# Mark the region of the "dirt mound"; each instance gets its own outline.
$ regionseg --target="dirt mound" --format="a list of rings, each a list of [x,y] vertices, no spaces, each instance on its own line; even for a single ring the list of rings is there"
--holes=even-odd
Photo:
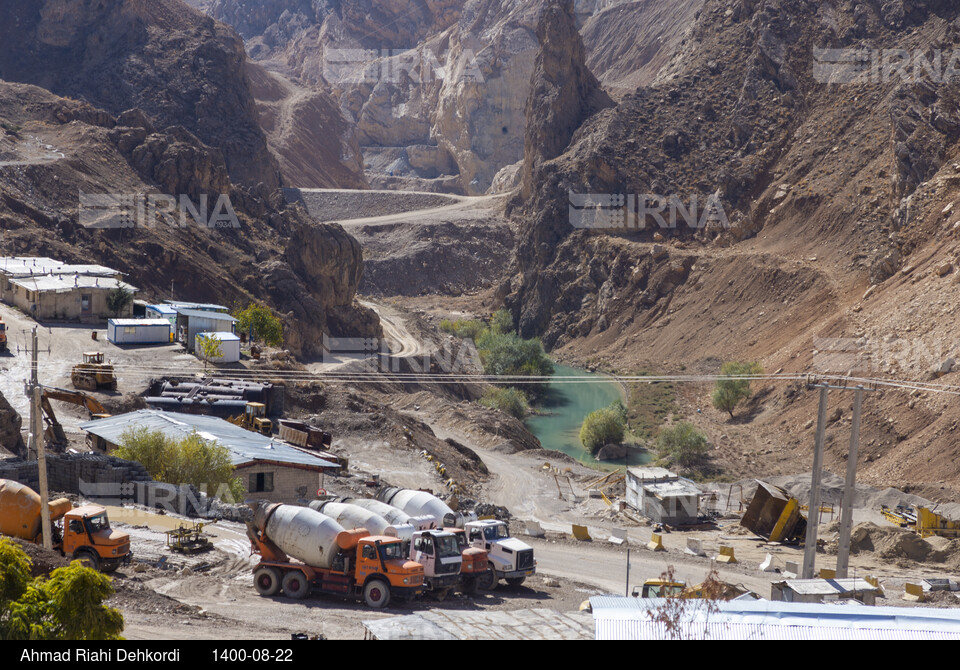
[[[55,569],[68,566],[70,561],[54,551],[48,551],[37,545],[16,539],[12,539],[16,544],[21,547],[30,559],[32,564],[31,569],[31,573],[33,577],[49,575]]]
[[[919,562],[943,562],[953,557],[960,557],[956,551],[960,544],[936,550],[933,545],[912,531],[893,527],[881,527],[869,522],[856,525],[851,534],[851,554],[872,553],[880,558],[895,561],[904,559]]]

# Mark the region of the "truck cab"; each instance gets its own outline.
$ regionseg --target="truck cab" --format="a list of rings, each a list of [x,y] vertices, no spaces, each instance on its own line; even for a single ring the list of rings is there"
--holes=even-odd
[[[460,546],[455,535],[444,530],[415,531],[410,547],[410,559],[422,565],[424,570],[424,578],[427,590],[440,600],[444,599],[455,586],[460,583],[461,577],[462,556]]]
[[[96,505],[88,505],[68,511],[63,517],[61,548],[62,553],[84,563],[92,568],[106,573],[113,572],[122,565],[129,563],[132,557],[130,550],[130,539],[128,534],[111,528],[109,522],[106,509]]]
[[[467,534],[467,540],[472,547],[483,549],[489,553],[489,563],[494,573],[494,580],[490,588],[494,588],[500,579],[504,579],[512,586],[518,586],[537,571],[533,548],[525,543],[510,536],[507,524],[502,521],[492,519],[467,522],[464,528]]]
[[[632,594],[633,597],[650,598],[658,598],[679,597],[683,594],[686,587],[686,583],[682,581],[672,581],[664,579],[649,579],[644,582],[642,588],[634,587]]]
[[[357,587],[361,589],[363,597],[368,606],[375,608],[385,608],[393,596],[402,599],[411,599],[422,594],[424,587],[424,567],[417,562],[410,560],[405,554],[403,541],[395,537],[367,535],[358,539],[356,550],[355,579]],[[343,566],[349,571],[349,566]]]
[[[462,562],[461,569],[461,581],[464,593],[473,594],[479,589],[491,590],[497,581],[489,562],[489,553],[484,549],[474,547],[469,544],[466,531],[461,528],[444,528],[444,531],[452,533],[456,538],[461,555]]]

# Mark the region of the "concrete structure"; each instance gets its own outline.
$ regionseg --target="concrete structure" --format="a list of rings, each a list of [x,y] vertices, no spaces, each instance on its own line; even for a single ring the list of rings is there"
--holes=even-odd
[[[590,597],[597,640],[659,640],[670,639],[693,640],[784,640],[795,641],[818,640],[960,640],[960,610],[945,608],[887,607],[869,607],[854,605],[791,603],[760,600],[737,599],[727,602],[711,602],[700,600],[683,601],[686,605],[676,616],[670,615],[671,625],[669,631],[664,622],[654,620],[663,606],[663,600],[602,596]]]
[[[176,329],[178,339],[191,353],[195,351],[196,337],[198,333],[219,332],[234,333],[237,319],[227,314],[202,310],[178,309]]]
[[[365,639],[372,640],[594,640],[593,616],[583,612],[558,613],[547,609],[529,610],[497,611],[473,611],[439,610],[410,615],[389,617],[373,621],[364,621]]]
[[[78,265],[68,264],[45,257],[10,257],[0,259],[0,299],[9,304],[16,306],[37,320],[63,320],[87,322],[99,322],[110,316],[129,317],[133,312],[133,304],[129,305],[117,316],[107,306],[107,296],[120,286],[134,294],[138,289],[121,281],[122,272],[100,265]]]
[[[167,319],[109,319],[107,329],[107,337],[110,342],[116,344],[168,344],[172,342],[173,327]]]
[[[196,335],[195,350],[199,356],[201,354],[200,339],[209,337],[220,341],[221,349],[221,356],[211,358],[209,362],[220,363],[235,363],[240,361],[240,337],[230,332],[207,332]]]
[[[867,605],[875,605],[876,598],[883,595],[883,591],[863,579],[848,578],[838,579],[830,579],[815,578],[811,579],[791,579],[771,584],[771,600],[787,602],[816,603],[841,600],[855,600]]]
[[[626,504],[654,522],[675,525],[696,522],[699,516],[699,504],[700,490],[692,481],[660,467],[632,467],[627,469],[626,480]]]
[[[302,498],[316,499],[316,493],[322,486],[323,471],[339,469],[339,465],[293,447],[276,439],[247,430],[216,417],[167,412],[156,410],[141,410],[134,412],[81,424],[81,429],[88,433],[87,442],[96,451],[109,453],[119,445],[125,432],[138,429],[161,432],[169,438],[179,440],[190,436],[195,432],[206,441],[218,443],[230,452],[231,461],[242,480],[250,496],[275,502],[295,503]]]

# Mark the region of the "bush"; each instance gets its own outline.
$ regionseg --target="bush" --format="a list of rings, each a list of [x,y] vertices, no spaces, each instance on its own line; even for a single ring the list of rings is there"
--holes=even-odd
[[[712,404],[718,410],[728,412],[732,419],[737,405],[751,397],[750,380],[746,379],[717,380],[712,397]],[[720,372],[721,376],[753,376],[762,373],[762,368],[758,363],[729,362],[723,364]]]
[[[257,340],[265,343],[269,346],[280,347],[283,342],[283,324],[267,307],[250,303],[246,309],[233,313],[238,320],[237,328],[239,332],[250,333],[252,328],[253,337]]]
[[[499,388],[495,387],[486,389],[479,403],[486,407],[502,411],[522,421],[529,412],[529,404],[526,395],[521,391],[514,388]]]
[[[675,426],[662,430],[657,441],[657,447],[661,456],[682,467],[695,467],[703,463],[709,451],[709,446],[706,436],[688,422],[679,422]]]
[[[490,321],[490,329],[497,333],[514,333],[513,318],[509,311],[505,309],[501,309],[494,313]]]
[[[103,602],[113,593],[112,581],[102,574],[75,562],[68,567],[55,569],[48,578],[31,578],[30,570],[32,563],[23,550],[10,540],[3,538],[0,542],[0,640],[117,640],[124,627],[123,616],[115,609],[104,606]]]
[[[118,286],[108,293],[106,299],[106,306],[116,318],[133,302],[133,293],[122,286]]]
[[[623,404],[618,401],[612,405],[595,411],[587,415],[581,427],[580,438],[582,445],[592,453],[595,453],[608,444],[619,444],[624,441],[626,425],[625,415],[615,406]]]
[[[127,430],[121,436],[120,446],[112,454],[120,458],[140,462],[155,480],[175,484],[189,484],[232,503],[244,500],[245,490],[241,479],[236,477],[229,451],[218,443],[211,444],[195,433],[181,440],[170,439],[161,432],[141,428]]]
[[[459,320],[457,321],[443,320],[440,323],[440,329],[461,339],[477,340],[487,327],[480,320]]]

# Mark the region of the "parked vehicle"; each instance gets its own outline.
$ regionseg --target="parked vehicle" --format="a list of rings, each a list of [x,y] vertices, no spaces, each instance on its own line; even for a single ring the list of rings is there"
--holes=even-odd
[[[49,503],[54,549],[63,555],[82,562],[92,568],[107,573],[112,572],[131,561],[130,538],[127,533],[115,530],[110,527],[106,509],[97,505],[87,505],[75,508],[68,499],[57,499]],[[39,495],[27,486],[13,481],[0,479],[0,533],[37,544],[42,544],[41,500]]]
[[[458,528],[445,528],[444,530],[454,534],[460,550],[462,559],[461,572],[461,590],[467,594],[473,594],[480,590],[492,590],[496,584],[495,572],[490,564],[488,551],[470,545],[467,539],[466,530]]]
[[[302,599],[315,590],[323,593],[361,599],[371,608],[385,608],[393,598],[410,599],[422,594],[424,587],[424,567],[405,556],[403,542],[394,537],[372,535],[365,529],[346,530],[333,519],[310,508],[279,504],[271,504],[258,507],[253,521],[247,523],[248,534],[254,551],[262,557],[254,572],[254,586],[262,596],[274,596],[281,592],[289,598]]]
[[[103,388],[114,392],[117,388],[117,379],[114,373],[114,366],[104,362],[104,354],[97,352],[87,352],[82,354],[82,363],[72,367],[71,380],[75,388],[87,391],[96,391]]]
[[[486,550],[489,554],[489,562],[494,574],[493,583],[490,588],[495,588],[501,578],[512,586],[518,586],[524,583],[525,578],[536,573],[536,565],[533,548],[521,541],[511,537],[506,523],[498,520],[480,520],[467,522],[464,527],[469,544],[474,547]]]
[[[461,570],[462,558],[460,546],[455,535],[444,530],[428,530],[414,532],[408,555],[410,559],[422,565],[424,569],[425,590],[438,600],[443,600],[450,592],[461,584],[462,578]]]

